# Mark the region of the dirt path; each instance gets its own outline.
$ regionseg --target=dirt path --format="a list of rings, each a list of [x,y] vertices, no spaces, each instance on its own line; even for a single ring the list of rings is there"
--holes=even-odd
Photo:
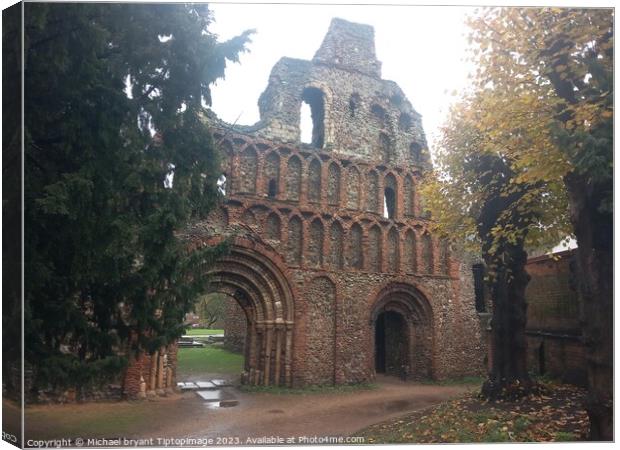
[[[210,437],[236,437],[246,444],[248,438],[258,438],[268,436],[278,436],[283,438],[305,436],[347,436],[367,426],[433,405],[463,393],[472,388],[467,386],[439,386],[404,383],[397,380],[383,380],[378,389],[338,394],[283,395],[259,393],[248,394],[235,393],[240,403],[238,407],[211,409],[197,398],[190,400],[195,419],[187,423],[178,420],[171,426],[160,430],[166,436],[199,438]],[[145,432],[144,437],[151,436]]]
[[[239,402],[239,406],[228,408],[216,408],[201,400],[193,391],[152,402],[129,402],[82,405],[62,405],[33,407],[26,415],[27,435],[34,438],[69,437],[80,437],[173,438],[215,439],[234,438],[228,443],[259,444],[248,440],[274,436],[283,438],[305,436],[348,436],[367,426],[425,408],[454,397],[469,390],[473,386],[437,386],[406,383],[390,378],[380,380],[377,389],[344,393],[308,394],[234,393]],[[118,428],[107,422],[110,417],[119,423]],[[108,424],[108,432],[104,431],[104,424]]]

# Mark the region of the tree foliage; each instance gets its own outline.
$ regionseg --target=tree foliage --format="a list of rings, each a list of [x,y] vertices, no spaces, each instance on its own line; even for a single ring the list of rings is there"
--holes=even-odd
[[[194,310],[199,316],[201,326],[208,328],[210,328],[217,322],[225,318],[226,312],[226,306],[227,300],[226,296],[218,293],[209,294],[200,296],[195,303]]]
[[[117,372],[124,363],[114,356],[118,350],[151,351],[172,341],[183,332],[182,321],[205,281],[203,272],[221,249],[206,248],[190,253],[174,234],[193,219],[204,217],[217,201],[218,158],[208,129],[201,116],[204,106],[210,104],[209,86],[224,75],[226,61],[236,61],[249,39],[249,32],[221,44],[207,29],[212,20],[208,5],[156,4],[53,4],[29,3],[25,5],[25,261],[26,361],[35,368],[40,384],[86,384],[105,367]]]
[[[595,439],[612,439],[612,329],[613,203],[613,9],[537,8],[488,8],[470,18],[472,57],[478,68],[473,78],[472,92],[459,108],[473,128],[461,135],[455,126],[448,125],[447,135],[448,147],[452,138],[459,140],[451,149],[461,148],[460,152],[491,148],[499,149],[516,174],[515,183],[528,185],[539,191],[540,201],[530,203],[543,214],[524,231],[528,233],[542,231],[542,237],[558,238],[568,223],[578,242],[578,283],[584,308],[584,339],[587,349],[589,368],[588,411],[591,425],[590,436]],[[459,216],[466,217],[479,199],[466,188],[462,200],[447,186],[458,180],[458,156],[440,156],[452,170],[452,177],[435,184],[430,195],[447,195],[450,200],[436,199],[437,205],[461,205],[445,215],[454,228],[470,229],[475,226],[470,217],[457,227]],[[510,237],[514,230],[502,226],[492,233]],[[568,202],[568,214],[561,213],[563,201]]]
[[[529,93],[511,100],[495,91],[489,90],[473,94],[452,108],[449,118],[442,130],[441,139],[435,154],[435,171],[429,177],[423,192],[427,200],[427,205],[436,219],[435,227],[444,234],[467,243],[470,250],[477,252],[495,253],[504,241],[513,244],[521,240],[529,248],[552,247],[569,234],[567,200],[561,176],[551,172],[544,172],[544,177],[532,178],[530,167],[524,167],[518,159],[513,156],[513,152],[528,151],[536,139],[542,139],[543,143],[557,152],[550,142],[550,135],[537,117],[541,112],[537,108],[531,113],[517,115],[506,112],[503,128],[486,126],[485,121],[490,116],[494,117],[500,103],[510,106],[512,112],[524,106],[521,102],[528,103]],[[482,224],[482,217],[491,204],[502,201],[502,208],[493,224]]]
[[[474,58],[479,68],[475,81],[476,88],[501,93],[504,104],[488,105],[486,120],[480,126],[488,130],[503,129],[513,115],[532,114],[528,125],[539,130],[530,146],[512,149],[511,153],[520,166],[530,169],[522,175],[530,180],[551,179],[574,171],[597,183],[611,180],[613,176],[611,136],[610,130],[613,114],[613,13],[611,9],[508,8],[488,9],[471,20],[472,32],[471,39],[475,47]],[[611,205],[611,196],[600,207],[608,209]]]
[[[545,172],[556,172],[562,177],[569,202],[570,220],[578,244],[577,255],[578,269],[577,278],[582,306],[583,336],[588,362],[588,394],[586,405],[590,421],[589,438],[596,440],[609,440],[613,439],[613,264],[613,20],[613,9],[532,8],[528,9],[489,9],[472,21],[473,30],[472,39],[477,46],[479,69],[477,89],[491,88],[508,96],[528,90],[535,91],[540,104],[547,106],[550,141],[558,151],[539,152],[541,141],[535,141],[528,151],[513,152],[512,157],[526,170],[524,176],[533,180],[543,179]],[[490,129],[503,124],[491,119],[485,124]]]
[[[478,128],[486,111],[479,105],[495,101],[490,91],[471,98],[453,109],[449,120],[443,130],[443,138],[437,154],[437,172],[425,189],[429,204],[437,220],[436,228],[454,238],[464,238],[471,248],[481,255],[485,263],[486,279],[492,302],[492,366],[482,391],[487,398],[513,398],[527,394],[537,387],[529,377],[526,364],[526,340],[525,336],[526,314],[525,289],[529,280],[525,267],[527,256],[525,249],[526,244],[535,245],[554,243],[566,232],[566,199],[558,182],[540,180],[534,183],[522,176],[523,168],[519,167],[502,144],[519,134],[512,146],[531,141],[530,129],[517,122],[498,133]]]

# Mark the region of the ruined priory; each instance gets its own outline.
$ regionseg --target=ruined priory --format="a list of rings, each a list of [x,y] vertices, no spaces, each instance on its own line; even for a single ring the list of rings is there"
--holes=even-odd
[[[370,382],[381,372],[413,380],[446,378],[482,373],[486,338],[476,311],[471,264],[432,233],[419,196],[420,181],[431,163],[420,117],[396,83],[381,79],[381,65],[375,54],[373,28],[334,18],[322,44],[311,61],[283,58],[273,67],[266,89],[259,98],[260,121],[252,126],[229,125],[212,116],[208,119],[222,155],[223,202],[206,221],[195,224],[183,233],[193,247],[212,244],[229,238],[231,252],[217,262],[210,272],[210,292],[226,293],[238,303],[245,329],[242,345],[246,361],[241,381],[248,384],[294,386]],[[126,395],[171,388],[175,385],[176,345],[171,345],[152,355],[143,355],[129,367],[122,388]],[[311,143],[301,143],[300,112],[303,102],[310,106],[312,125]]]

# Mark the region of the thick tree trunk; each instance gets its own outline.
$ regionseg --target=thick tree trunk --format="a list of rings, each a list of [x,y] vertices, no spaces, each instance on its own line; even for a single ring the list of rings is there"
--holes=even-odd
[[[589,439],[597,441],[613,441],[613,244],[613,221],[612,212],[601,210],[601,199],[606,197],[611,186],[595,186],[577,174],[571,173],[564,178],[569,195],[571,218],[577,240],[578,280],[581,304],[583,338],[587,356],[588,374],[588,395],[586,401],[586,407],[590,422]]]
[[[487,398],[494,399],[503,398],[512,399],[527,395],[535,385],[530,378],[527,369],[527,346],[525,334],[527,305],[525,298],[525,290],[530,277],[525,270],[525,265],[527,261],[527,254],[521,245],[511,245],[504,249],[502,261],[498,264],[491,263],[492,256],[487,257],[487,265],[497,265],[496,274],[491,283],[491,291],[493,307],[493,312],[491,326],[491,348],[492,354],[491,370],[488,378],[482,386],[482,395]]]

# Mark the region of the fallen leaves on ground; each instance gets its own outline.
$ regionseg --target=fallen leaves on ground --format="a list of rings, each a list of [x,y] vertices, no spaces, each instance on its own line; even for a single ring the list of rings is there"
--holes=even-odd
[[[477,393],[472,393],[465,396],[413,414],[369,427],[356,434],[367,437],[367,443],[450,443],[473,442],[530,442],[575,441],[584,440],[587,430],[588,420],[583,404],[586,391],[576,386],[554,384],[547,386],[542,396],[533,394],[514,401],[503,401],[489,402],[478,397]]]

